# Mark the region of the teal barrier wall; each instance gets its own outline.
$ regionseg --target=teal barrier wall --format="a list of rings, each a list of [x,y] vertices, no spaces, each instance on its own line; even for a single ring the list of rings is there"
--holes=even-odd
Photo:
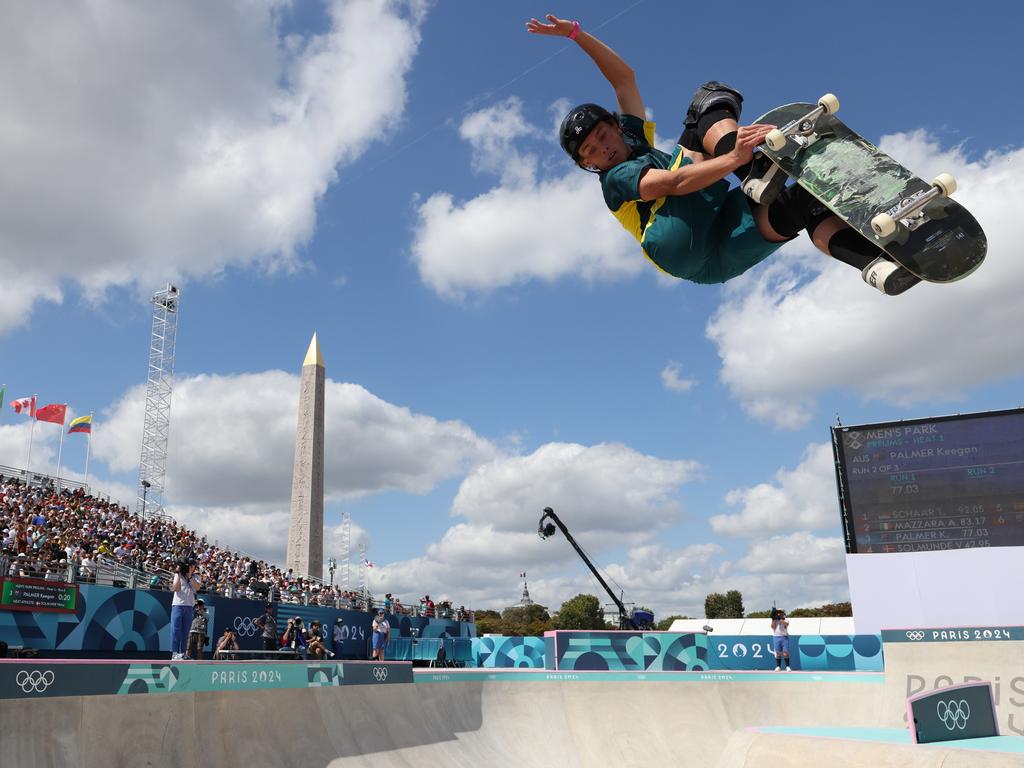
[[[467,667],[491,668],[555,669],[545,661],[558,655],[556,637],[561,636],[561,652],[558,669],[605,669],[625,671],[690,670],[774,670],[775,662],[771,635],[693,635],[689,633],[569,632],[552,632],[543,637],[492,636],[477,638],[454,638],[445,641],[447,658]],[[882,671],[884,667],[880,635],[801,635],[790,637],[791,667],[807,671]],[[442,640],[417,640],[398,638],[389,643],[387,659],[430,662],[436,658]],[[704,638],[704,646],[699,639],[689,644],[690,637]]]
[[[341,662],[208,663],[204,662],[155,664],[151,663],[108,662],[100,663],[2,661],[0,665],[0,699],[92,695],[157,694],[169,693],[301,688],[348,685],[375,685],[413,682],[412,665],[407,663]]]
[[[76,611],[72,613],[0,610],[0,639],[10,646],[37,649],[46,655],[119,656],[169,653],[171,593],[157,590],[137,590],[96,585],[81,585]],[[368,658],[372,615],[366,612],[286,603],[274,603],[279,633],[283,632],[289,617],[300,616],[308,627],[314,619],[321,622],[324,635],[329,641],[336,617],[344,620],[340,653],[349,658]],[[259,629],[253,621],[265,612],[265,602],[227,598],[203,593],[209,615],[207,652],[226,627],[236,631],[241,648],[253,650],[262,648]],[[425,617],[389,616],[393,637],[439,638],[443,636],[467,639],[475,635],[475,624]]]
[[[880,635],[795,635],[790,637],[789,645],[792,669],[810,671],[883,671],[882,645]],[[772,670],[776,663],[773,648],[773,638],[769,635],[721,635],[709,634],[707,638],[708,644],[708,660],[711,669],[752,670]]]
[[[708,669],[708,640],[705,634],[660,632],[627,632],[554,631],[545,633],[545,641],[553,639],[554,655],[546,654],[545,665],[547,669],[568,670],[667,671],[699,671]]]

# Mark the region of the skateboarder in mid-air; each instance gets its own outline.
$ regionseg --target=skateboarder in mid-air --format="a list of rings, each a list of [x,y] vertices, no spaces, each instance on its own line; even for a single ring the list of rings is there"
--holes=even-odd
[[[601,40],[582,30],[579,23],[549,15],[546,23],[533,18],[526,24],[529,33],[565,37],[575,41],[594,62],[615,91],[619,111],[616,115],[595,104],[581,104],[570,111],[560,125],[560,145],[581,168],[598,174],[606,204],[622,225],[639,241],[646,256],[664,272],[699,283],[722,283],[745,272],[806,230],[819,250],[860,270],[865,281],[889,295],[900,294],[920,280],[847,225],[798,185],[785,186],[786,177],[770,160],[752,155],[774,125],[738,126],[743,96],[731,87],[712,81],[700,87],[688,109],[683,132],[672,155],[653,147],[655,125],[644,118],[645,110],[632,68]],[[743,182],[741,188],[730,189],[726,177],[732,172]],[[757,189],[759,204],[743,193]]]

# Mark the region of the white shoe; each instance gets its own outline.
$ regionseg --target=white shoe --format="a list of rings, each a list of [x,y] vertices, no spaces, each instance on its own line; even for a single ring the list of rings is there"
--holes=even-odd
[[[781,668],[780,666],[776,666],[774,671],[778,672],[779,670],[780,672]]]
[[[178,653],[174,652],[176,653],[173,653],[171,659],[174,660],[181,660],[182,658],[182,654]]]
[[[897,295],[907,290],[918,283],[920,279],[898,264],[885,257],[878,257],[862,270],[862,277],[867,284],[887,295]]]
[[[786,668],[787,673],[788,672],[792,671],[791,670],[791,669],[788,665]]]
[[[751,171],[741,185],[741,190],[756,203],[769,204],[774,201],[785,187],[788,177],[782,170],[765,156],[759,152],[752,162]]]

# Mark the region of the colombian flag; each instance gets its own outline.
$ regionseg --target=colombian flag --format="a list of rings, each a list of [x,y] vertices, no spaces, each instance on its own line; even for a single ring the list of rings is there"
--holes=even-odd
[[[92,414],[80,417],[75,419],[71,422],[68,430],[68,434],[77,433],[82,433],[91,434],[92,418]]]

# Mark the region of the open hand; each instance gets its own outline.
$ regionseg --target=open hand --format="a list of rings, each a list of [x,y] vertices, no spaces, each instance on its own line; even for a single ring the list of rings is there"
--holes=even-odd
[[[526,25],[528,33],[568,37],[571,33],[573,29],[573,22],[570,20],[560,19],[552,14],[548,14],[544,17],[551,23],[546,24],[535,18],[531,18]]]
[[[742,126],[738,128],[736,144],[731,153],[740,166],[752,160],[754,149],[765,142],[768,133],[773,130],[776,126],[765,124],[753,124],[749,126]]]

